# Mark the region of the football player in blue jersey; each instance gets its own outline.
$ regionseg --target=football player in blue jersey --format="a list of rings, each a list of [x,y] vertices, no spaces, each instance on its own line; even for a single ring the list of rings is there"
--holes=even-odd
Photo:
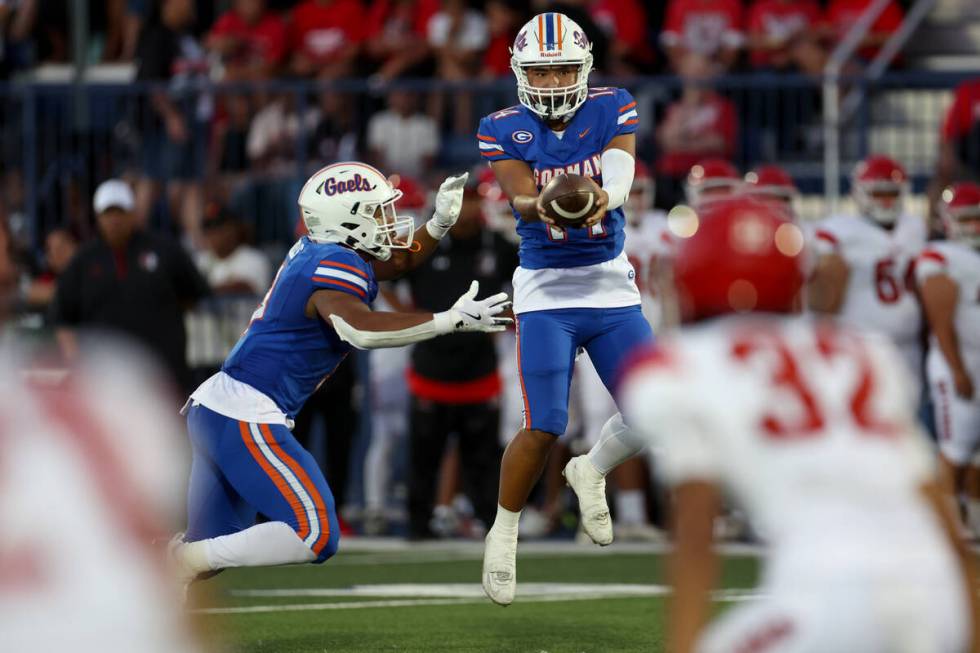
[[[199,575],[228,567],[323,562],[336,552],[340,533],[332,494],[317,463],[290,433],[292,421],[305,401],[351,350],[401,346],[456,331],[502,331],[511,320],[500,316],[510,303],[504,293],[476,301],[477,282],[447,311],[435,314],[375,312],[369,307],[378,292],[377,281],[397,277],[426,260],[459,216],[466,175],[447,178],[438,191],[433,218],[415,235],[412,218],[398,218],[394,206],[401,195],[378,170],[360,162],[330,164],[313,175],[301,190],[299,203],[308,234],[292,247],[248,327],[218,373],[199,386],[184,407],[194,453],[189,486],[187,532],[173,541],[171,550],[183,582],[187,583]],[[257,512],[270,521],[256,525]]]
[[[635,273],[624,252],[624,204],[633,181],[637,102],[623,88],[588,88],[588,77],[592,67],[591,45],[580,27],[562,13],[538,14],[520,30],[513,45],[511,64],[517,80],[519,104],[482,118],[477,138],[481,156],[489,162],[501,187],[510,200],[521,240],[520,265],[514,275],[514,308],[517,315],[518,363],[524,401],[524,425],[508,446],[502,459],[497,517],[486,538],[482,585],[490,598],[501,606],[512,602],[516,587],[516,553],[519,516],[553,446],[566,429],[570,380],[577,350],[584,349],[609,389],[626,353],[653,336],[641,312],[641,298],[634,281]],[[613,537],[605,495],[605,474],[642,447],[618,414],[605,423],[598,443],[588,455],[572,458],[563,473],[578,496],[584,530],[597,544],[608,545]],[[558,226],[545,214],[539,198],[540,189],[560,173],[573,173],[594,178],[602,188],[597,210],[580,229]]]

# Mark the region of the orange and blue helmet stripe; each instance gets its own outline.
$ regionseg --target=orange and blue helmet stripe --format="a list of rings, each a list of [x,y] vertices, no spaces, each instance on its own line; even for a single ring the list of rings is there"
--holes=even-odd
[[[548,51],[562,51],[563,29],[561,15],[557,13],[550,12],[538,15],[538,36],[539,48],[541,52]]]

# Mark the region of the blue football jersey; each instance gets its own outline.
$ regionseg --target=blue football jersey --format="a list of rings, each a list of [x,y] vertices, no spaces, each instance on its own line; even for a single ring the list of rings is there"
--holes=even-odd
[[[322,381],[331,374],[351,350],[350,345],[339,339],[332,327],[316,314],[313,318],[306,316],[305,309],[312,292],[322,289],[344,292],[356,296],[368,305],[375,299],[378,289],[372,267],[354,251],[338,244],[315,242],[304,236],[290,250],[264,299],[253,315],[249,326],[229,355],[222,368],[226,374],[257,389],[272,399],[292,419]]]
[[[638,122],[636,103],[628,91],[617,87],[591,88],[588,98],[571,119],[560,139],[540,118],[523,106],[516,106],[493,113],[481,120],[477,136],[481,155],[488,162],[510,159],[524,160],[531,168],[539,190],[559,173],[571,173],[591,177],[601,186],[601,153],[617,135],[635,133]],[[521,237],[520,258],[522,267],[530,269],[576,267],[597,264],[613,259],[621,253],[624,243],[624,213],[621,207],[607,212],[602,222],[590,228],[557,228],[538,221],[526,222],[515,212],[518,233]]]

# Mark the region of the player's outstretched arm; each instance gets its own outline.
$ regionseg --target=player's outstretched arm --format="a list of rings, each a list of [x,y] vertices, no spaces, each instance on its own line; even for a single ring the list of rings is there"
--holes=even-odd
[[[925,279],[921,286],[920,299],[926,319],[943,355],[953,373],[957,394],[965,399],[971,399],[974,393],[973,381],[967,372],[962,358],[954,321],[958,298],[958,286],[948,275],[936,274]]]
[[[842,306],[846,292],[849,275],[849,269],[845,261],[840,255],[832,253],[820,257],[808,286],[807,298],[810,309],[815,312],[829,314],[838,314]]]
[[[514,208],[525,222],[541,221],[553,225],[554,221],[547,217],[539,200],[539,193],[531,169],[526,162],[512,159],[491,162],[491,165],[498,183]]]
[[[332,327],[341,339],[359,349],[368,349],[403,346],[453,332],[477,331],[492,332],[504,330],[513,320],[500,316],[511,305],[506,293],[500,293],[481,300],[475,300],[479,287],[478,282],[473,281],[468,291],[458,299],[451,309],[439,313],[379,312],[373,311],[357,297],[341,291],[319,290],[313,293],[307,307],[307,314],[311,317],[318,315]]]
[[[674,548],[669,560],[669,572],[673,589],[667,632],[669,650],[673,653],[692,653],[702,630],[710,615],[709,592],[713,589],[717,575],[717,557],[712,548],[714,519],[719,510],[720,500],[718,489],[714,484],[702,481],[687,481],[675,487],[673,512]]]
[[[393,250],[390,259],[386,261],[374,260],[372,264],[376,279],[383,281],[397,278],[416,268],[429,258],[441,240],[457,221],[462,205],[463,195],[468,173],[447,177],[440,186],[436,196],[434,213],[431,219],[426,223],[425,228],[418,231],[414,242],[418,245],[410,250]]]

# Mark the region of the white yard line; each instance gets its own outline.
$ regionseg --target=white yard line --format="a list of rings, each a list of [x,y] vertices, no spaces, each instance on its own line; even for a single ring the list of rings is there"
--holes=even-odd
[[[482,588],[477,584],[402,584],[398,585],[366,585],[343,589],[314,588],[304,589],[242,590],[232,592],[234,596],[253,597],[306,597],[413,596],[417,598],[399,598],[383,600],[319,603],[282,604],[211,608],[192,610],[197,614],[238,614],[388,608],[418,607],[452,605],[491,604],[482,594]],[[658,585],[551,583],[529,583],[521,586],[516,603],[543,603],[624,598],[647,598],[663,596],[669,593],[669,587]],[[753,589],[719,590],[712,594],[715,601],[742,601],[755,599],[762,595]]]
[[[417,564],[480,560],[483,555],[484,545],[482,541],[440,541],[417,543],[408,543],[403,540],[387,538],[352,538],[342,540],[340,551],[330,562],[330,566],[371,566],[381,564]],[[570,541],[532,541],[520,543],[519,557],[523,559],[550,557],[640,555],[657,555],[670,551],[670,544],[657,542],[649,543],[630,542],[616,543],[608,547],[578,544]],[[764,548],[758,545],[734,544],[723,544],[716,547],[719,553],[726,556],[739,556],[758,557],[764,553]]]

